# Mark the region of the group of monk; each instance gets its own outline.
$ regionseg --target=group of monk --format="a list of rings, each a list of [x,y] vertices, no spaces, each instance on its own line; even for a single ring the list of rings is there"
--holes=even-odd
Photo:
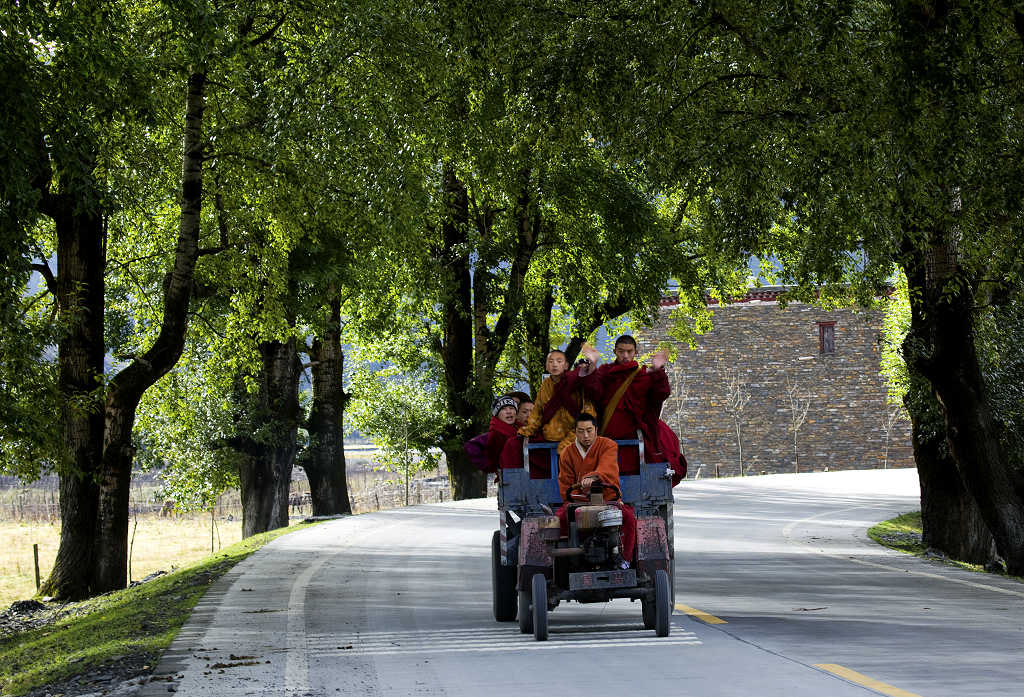
[[[615,362],[599,365],[600,355],[591,345],[585,345],[582,350],[583,358],[571,370],[564,352],[556,349],[547,354],[545,366],[547,374],[534,401],[522,393],[511,393],[495,400],[487,439],[488,471],[494,473],[501,469],[523,466],[522,440],[555,442],[560,456],[575,439],[575,421],[582,413],[593,416],[600,435],[615,440],[636,439],[638,430],[644,439],[645,459],[652,462],[668,462],[675,472],[674,485],[685,475],[686,463],[680,452],[678,437],[660,418],[662,404],[670,394],[669,382],[664,368],[668,356],[662,351],[654,352],[649,365],[639,365],[636,360],[638,343],[631,335],[622,335],[616,339],[614,346]],[[637,474],[639,470],[638,447],[628,445],[619,454],[618,461],[621,475]],[[546,478],[550,476],[547,454],[542,452],[531,458],[531,478]]]
[[[598,479],[605,485],[604,498],[623,510],[622,546],[623,568],[628,567],[635,544],[635,517],[631,509],[619,501],[619,475],[639,474],[639,447],[629,445],[619,448],[615,440],[636,440],[638,433],[642,436],[646,462],[668,462],[672,472],[673,487],[686,475],[686,462],[680,451],[678,438],[660,418],[662,404],[671,392],[664,366],[668,357],[662,350],[654,353],[648,366],[636,362],[637,344],[633,336],[623,335],[616,339],[614,347],[615,362],[599,365],[600,354],[588,344],[582,350],[583,358],[571,370],[564,351],[554,350],[547,355],[545,366],[548,375],[543,381],[534,402],[524,395],[506,395],[495,400],[487,442],[488,470],[497,474],[500,469],[524,467],[523,440],[555,442],[559,458],[559,487],[564,503],[557,513],[567,527],[566,509],[572,489],[582,489],[585,493]],[[550,460],[546,450],[534,451],[529,455],[530,478],[550,478]]]

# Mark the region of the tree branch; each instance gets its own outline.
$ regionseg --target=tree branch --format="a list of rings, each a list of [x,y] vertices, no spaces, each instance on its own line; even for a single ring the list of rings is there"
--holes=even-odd
[[[25,307],[20,314],[21,319],[22,318],[26,317],[37,304],[43,299],[50,296],[54,297],[55,301],[54,305],[56,306],[57,296],[47,287],[41,292],[35,295]]]
[[[140,261],[144,261],[165,256],[165,253],[157,253],[134,258],[123,261],[115,259],[108,259],[108,264],[127,269],[133,264]]]
[[[57,281],[48,263],[45,260],[40,263],[35,263],[31,265],[32,269],[40,273],[44,278],[48,291],[56,297],[59,297],[57,290],[58,286]]]
[[[264,33],[249,42],[249,47],[254,47],[258,46],[272,38],[275,33],[279,30],[288,17],[288,13],[284,12],[274,25]]]
[[[215,160],[219,158],[235,158],[257,164],[266,169],[272,169],[273,163],[267,160],[245,153],[233,151],[224,151],[222,152],[210,152],[203,155],[203,161]]]

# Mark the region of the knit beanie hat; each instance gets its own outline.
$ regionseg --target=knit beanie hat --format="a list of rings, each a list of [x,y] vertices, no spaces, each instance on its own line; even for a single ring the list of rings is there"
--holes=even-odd
[[[514,408],[518,408],[518,403],[512,397],[506,396],[501,396],[494,401],[492,405],[492,411],[491,409],[492,416],[496,416],[502,408],[510,406]]]

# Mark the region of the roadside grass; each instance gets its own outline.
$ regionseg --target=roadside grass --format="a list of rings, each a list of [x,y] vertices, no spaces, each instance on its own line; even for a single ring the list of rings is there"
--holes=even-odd
[[[131,552],[131,580],[138,580],[158,570],[170,570],[187,565],[211,555],[211,530],[214,550],[241,541],[241,520],[227,521],[217,519],[215,527],[211,526],[211,516],[202,514],[164,517],[157,514],[138,515],[136,529],[130,521],[129,540],[134,536]],[[0,609],[4,609],[16,600],[31,598],[36,594],[34,573],[33,544],[39,544],[40,577],[45,580],[51,571],[59,545],[60,523],[4,521],[0,523],[0,538],[5,542],[0,548]]]
[[[922,541],[922,522],[920,510],[900,515],[896,517],[879,523],[868,529],[867,533],[869,537],[877,543],[887,547],[908,553],[923,556],[927,550]]]
[[[299,524],[242,540],[174,572],[140,585],[87,600],[62,606],[59,611],[71,613],[51,625],[0,638],[0,694],[14,696],[129,657],[141,657],[151,670],[190,614],[194,606],[213,582],[244,558],[278,536],[304,528],[311,524]]]
[[[929,551],[922,541],[923,529],[920,511],[900,515],[895,518],[882,522],[868,529],[867,535],[877,543],[890,548],[917,556],[935,560],[967,570],[980,573],[993,573],[1022,582],[1024,582],[1024,577],[1011,576],[1001,571],[991,571],[982,565],[969,563],[949,558],[939,553]]]

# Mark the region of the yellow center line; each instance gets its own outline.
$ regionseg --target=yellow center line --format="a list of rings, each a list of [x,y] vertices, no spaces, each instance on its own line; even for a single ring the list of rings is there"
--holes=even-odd
[[[701,620],[706,623],[711,624],[723,624],[727,623],[726,621],[697,609],[691,607],[677,602],[674,607],[677,610],[691,616]]]
[[[893,686],[874,679],[840,665],[836,664],[816,664],[814,667],[831,673],[854,683],[874,690],[882,694],[892,697],[922,697],[919,695]]]

